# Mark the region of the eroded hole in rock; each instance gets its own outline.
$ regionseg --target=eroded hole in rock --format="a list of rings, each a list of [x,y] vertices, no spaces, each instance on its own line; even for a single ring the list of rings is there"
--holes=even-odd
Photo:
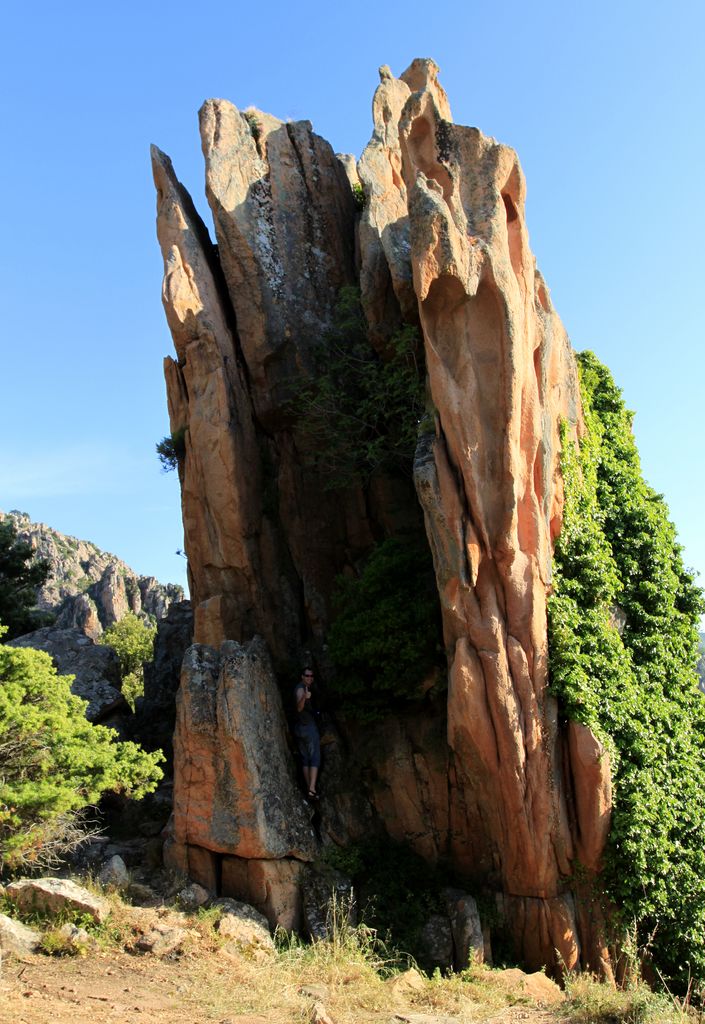
[[[509,254],[513,270],[518,280],[522,280],[523,274],[523,250],[521,228],[521,221],[515,199],[507,192],[502,192],[502,198],[505,206]]]
[[[452,191],[452,181],[450,175],[444,166],[438,161],[435,135],[428,120],[421,117],[414,120],[408,139],[408,151],[414,166],[423,172],[427,178],[435,180],[442,188],[445,201],[449,201]]]
[[[502,198],[504,202],[508,224],[514,222],[518,217],[518,213],[513,200],[507,193],[503,193]]]

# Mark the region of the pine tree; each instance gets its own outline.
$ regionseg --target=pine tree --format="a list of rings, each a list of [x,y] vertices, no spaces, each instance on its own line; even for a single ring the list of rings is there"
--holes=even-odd
[[[48,561],[37,558],[30,544],[19,539],[13,521],[8,518],[0,522],[0,622],[7,627],[10,639],[31,631],[42,624],[41,614],[36,611],[36,591],[47,579],[50,569]]]

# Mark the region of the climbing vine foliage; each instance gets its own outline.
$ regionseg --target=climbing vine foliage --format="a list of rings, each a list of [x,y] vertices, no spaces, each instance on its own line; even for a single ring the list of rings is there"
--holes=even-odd
[[[549,602],[550,681],[566,716],[590,726],[610,750],[614,788],[614,809],[603,880],[605,893],[637,936],[669,983],[686,984],[689,972],[705,982],[705,700],[697,687],[697,622],[705,607],[701,593],[685,569],[665,503],[643,480],[631,426],[631,417],[607,369],[589,351],[579,357],[582,395],[587,433],[576,448],[564,431],[562,462],[565,491],[564,525],[555,550],[555,592]]]

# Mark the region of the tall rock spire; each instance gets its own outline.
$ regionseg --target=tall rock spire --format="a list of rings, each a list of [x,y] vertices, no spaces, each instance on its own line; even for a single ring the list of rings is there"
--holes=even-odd
[[[609,960],[595,915],[589,918],[569,881],[578,860],[588,872],[598,870],[610,817],[609,760],[585,726],[561,726],[548,686],[546,601],[551,585],[552,544],[561,527],[560,424],[574,436],[583,430],[575,359],[529,247],[524,214],[525,184],[515,152],[473,128],[454,125],[435,62],[419,58],[397,79],[383,66],[373,104],[374,133],[357,166],[366,202],[358,215],[344,166],[306,121],[288,125],[257,111],[244,113],[222,100],[207,100],[200,113],[208,196],[216,228],[217,253],[164,155],[155,153],[160,239],[165,259],[165,305],[179,359],[166,364],[172,426],[188,428],[182,486],[187,550],[195,593],[197,641],[265,639],[281,681],[295,658],[312,651],[324,676],[331,670],[326,648],[335,576],[354,573],[374,543],[422,515],[433,558],[448,665],[447,703],[422,702],[365,731],[341,719],[344,743],[331,747],[321,827],[330,841],[345,844],[373,824],[496,895],[519,954],[532,966],[586,965],[607,972]],[[343,493],[330,493],[302,452],[288,402],[292,379],[313,373],[315,347],[325,342],[340,287],[359,282],[371,343],[384,360],[389,337],[404,323],[421,328],[430,416],[420,423],[412,486],[381,474]],[[188,847],[188,791],[195,783],[177,760],[177,841]],[[235,822],[225,845],[214,832],[199,832],[198,845],[214,856],[249,856],[237,847]],[[259,767],[238,765],[238,785],[260,792]],[[176,750],[188,750],[189,717],[183,703]],[[256,855],[276,861],[278,847],[270,834]],[[226,749],[253,749],[232,739],[238,723],[228,719]],[[202,806],[205,795],[199,791],[189,805]]]

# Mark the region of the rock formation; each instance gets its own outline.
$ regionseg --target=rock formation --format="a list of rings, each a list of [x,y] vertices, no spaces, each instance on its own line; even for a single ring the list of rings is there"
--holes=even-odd
[[[254,635],[262,664],[267,650],[284,689],[292,684],[298,659],[312,656],[324,678],[330,669],[326,646],[335,576],[354,573],[376,539],[397,535],[421,508],[436,575],[448,664],[447,702],[434,695],[368,729],[342,720],[327,753],[320,833],[343,846],[372,826],[410,844],[429,861],[447,864],[459,879],[494,893],[519,955],[532,967],[582,964],[609,971],[598,913],[577,897],[570,880],[579,861],[588,872],[598,870],[610,815],[609,763],[605,752],[584,726],[561,724],[547,688],[546,598],[551,586],[551,545],[561,528],[560,425],[581,432],[580,399],[572,350],[529,248],[524,215],[525,184],[515,152],[474,129],[455,125],[433,61],[417,59],[398,80],[384,66],[373,104],[374,133],[357,166],[365,207],[356,215],[348,168],[306,122],[286,124],[258,111],[241,112],[225,100],[207,100],[200,113],[207,186],[217,247],[165,155],[153,149],[159,235],[165,266],[163,300],[178,357],[165,363],[171,431],[186,442],[179,468],[196,640],[222,649],[192,648],[184,664],[175,749],[176,817],[172,858],[227,894],[248,898],[259,884],[258,906],[277,919],[261,866],[273,877],[307,861],[312,849],[268,822],[259,762],[273,750],[256,747],[262,721],[250,715],[254,691],[229,664],[245,658]],[[342,285],[359,282],[371,343],[384,359],[388,339],[403,323],[420,326],[425,355],[429,416],[421,423],[414,467],[415,496],[408,482],[381,473],[342,494],[330,491],[306,460],[287,401],[293,377],[310,375]],[[259,882],[227,867],[236,857],[252,866]],[[269,716],[276,696],[268,684],[261,692]],[[286,788],[292,822],[298,795]]]
[[[36,595],[37,606],[53,622],[9,642],[14,646],[37,648],[50,654],[59,674],[75,676],[71,692],[89,702],[85,713],[90,721],[113,727],[124,737],[137,726],[149,749],[165,748],[170,753],[174,718],[174,695],[184,651],[191,641],[192,621],[189,603],[183,601],[183,588],[174,584],[162,584],[152,577],[139,576],[125,563],[91,543],[64,535],[43,524],[32,523],[26,514],[14,510],[6,515],[0,512],[0,520],[9,517],[20,540],[31,545],[37,557],[49,562],[50,574]],[[112,648],[99,644],[103,631],[131,612],[145,621],[158,620],[158,634],[155,646],[155,660],[146,673],[148,702],[136,723],[128,722],[133,713],[121,691],[122,684],[119,660]],[[174,612],[165,626],[161,622],[173,607]]]
[[[73,694],[87,701],[86,716],[89,721],[121,728],[121,716],[129,714],[130,709],[121,691],[122,684],[119,659],[113,648],[95,643],[78,629],[59,629],[52,627],[44,627],[9,642],[9,646],[33,648],[50,654],[59,675],[74,675],[71,688]]]
[[[175,722],[175,696],[179,685],[181,668],[185,653],[192,641],[193,631],[193,616],[190,601],[183,601],[171,604],[165,617],[158,620],[152,661],[144,664],[144,696],[136,702],[135,717],[132,727],[136,739],[148,750],[162,749],[169,764],[173,755],[173,737]]]
[[[0,512],[0,519],[10,518],[20,540],[30,544],[37,557],[49,562],[50,572],[46,582],[37,592],[37,607],[55,616],[53,624],[57,629],[77,629],[94,640],[108,627],[130,612],[141,618],[163,618],[172,603],[184,600],[182,588],[174,584],[162,584],[152,577],[139,576],[124,562],[87,541],[64,535],[43,524],[33,523],[25,513],[14,511],[7,514]]]

